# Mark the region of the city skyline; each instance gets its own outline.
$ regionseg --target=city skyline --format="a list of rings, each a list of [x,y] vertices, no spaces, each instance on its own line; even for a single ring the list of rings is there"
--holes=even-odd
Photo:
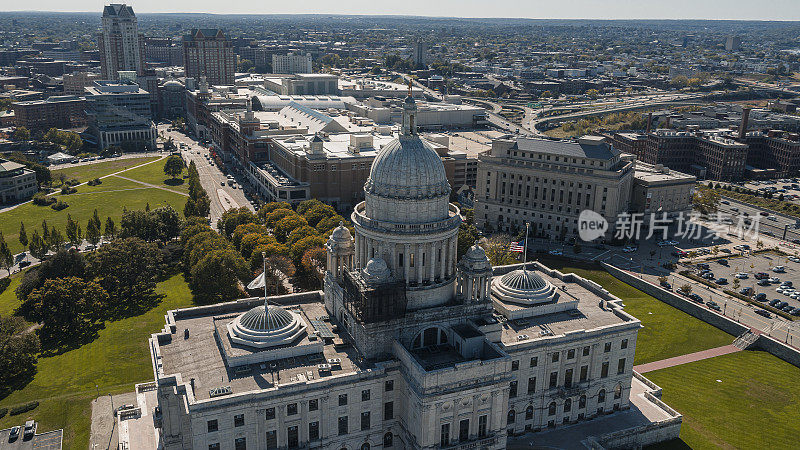
[[[386,15],[435,17],[561,19],[630,20],[740,20],[795,21],[800,20],[800,4],[791,0],[773,0],[757,3],[734,0],[730,1],[716,0],[699,3],[688,0],[677,0],[668,4],[652,4],[620,0],[601,2],[590,0],[569,0],[557,3],[538,1],[520,5],[508,0],[494,2],[491,12],[487,12],[482,3],[476,1],[458,2],[446,0],[433,4],[419,0],[412,0],[397,4],[386,2],[346,1],[337,3],[335,10],[329,4],[316,0],[299,4],[270,5],[266,8],[254,3],[222,4],[205,0],[191,2],[183,0],[168,3],[147,0],[129,3],[140,14],[159,13],[254,14],[307,14],[310,10],[322,15]],[[91,12],[97,10],[104,2],[81,0],[67,4],[50,0],[39,2],[37,9],[31,10],[26,3],[14,5],[5,11]]]

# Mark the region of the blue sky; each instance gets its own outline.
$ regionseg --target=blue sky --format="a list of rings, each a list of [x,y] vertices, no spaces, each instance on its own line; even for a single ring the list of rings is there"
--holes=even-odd
[[[235,1],[227,2],[216,0],[128,0],[136,12],[197,12],[220,13],[321,13],[344,14],[383,14],[473,17],[577,18],[618,19],[732,19],[755,20],[800,20],[800,0],[565,0],[335,0],[303,0],[288,2],[284,0]],[[96,11],[100,12],[104,3],[112,3],[94,0],[38,0],[32,3],[0,0],[0,10]]]

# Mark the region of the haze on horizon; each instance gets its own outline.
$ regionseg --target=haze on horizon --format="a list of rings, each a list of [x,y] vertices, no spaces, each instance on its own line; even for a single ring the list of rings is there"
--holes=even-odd
[[[673,0],[667,2],[645,2],[633,0],[564,0],[560,1],[544,0],[499,0],[491,2],[472,0],[439,0],[435,2],[420,0],[391,1],[349,0],[340,0],[336,2],[313,0],[292,3],[276,2],[237,2],[233,3],[205,0],[175,0],[168,2],[153,0],[126,1],[138,13],[166,13],[263,14],[328,14],[359,15],[407,15],[441,17],[486,18],[508,17],[513,18],[568,19],[669,19],[776,20],[787,21],[800,20],[800,0],[765,0],[758,2],[747,0]],[[121,1],[76,0],[71,2],[56,0],[39,0],[32,9],[30,3],[21,2],[3,6],[3,11],[20,11],[101,12],[104,4],[125,2]]]

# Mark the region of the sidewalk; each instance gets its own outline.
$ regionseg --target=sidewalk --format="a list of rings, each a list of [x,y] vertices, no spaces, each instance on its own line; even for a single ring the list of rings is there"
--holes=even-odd
[[[639,373],[643,373],[684,364],[698,361],[714,357],[741,351],[742,350],[732,345],[727,345],[719,347],[679,356],[640,365],[634,366],[633,370]]]

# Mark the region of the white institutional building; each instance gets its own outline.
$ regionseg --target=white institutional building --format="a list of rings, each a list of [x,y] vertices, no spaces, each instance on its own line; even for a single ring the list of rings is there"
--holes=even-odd
[[[264,299],[246,299],[235,302],[170,311],[163,331],[152,336],[150,344],[155,381],[147,386],[155,400],[142,408],[163,449],[231,450],[315,448],[337,450],[404,449],[504,449],[512,436],[524,435],[524,444],[560,440],[565,446],[634,447],[677,437],[681,418],[649,392],[658,388],[632,372],[639,321],[625,312],[621,301],[590,280],[549,269],[538,263],[493,268],[481,247],[474,246],[458,261],[456,255],[460,212],[449,200],[450,189],[442,162],[433,148],[416,134],[414,99],[405,100],[402,134],[383,148],[375,158],[365,189],[365,199],[352,213],[355,235],[342,225],[334,230],[326,245],[328,256],[324,292],[311,292]],[[633,416],[647,416],[646,425],[630,425]],[[588,423],[605,430],[598,435],[586,431]],[[626,422],[625,429],[606,427],[605,423]]]

